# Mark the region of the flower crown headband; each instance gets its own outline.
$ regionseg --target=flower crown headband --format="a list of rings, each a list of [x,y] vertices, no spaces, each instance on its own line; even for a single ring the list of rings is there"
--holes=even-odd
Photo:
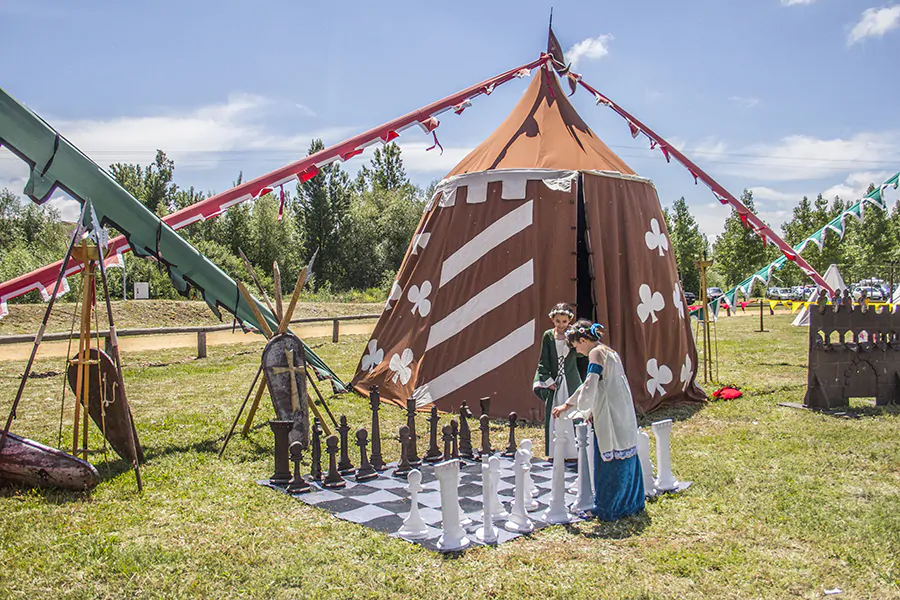
[[[552,319],[555,315],[560,314],[568,316],[570,319],[574,319],[575,316],[573,311],[567,308],[555,308],[547,315]]]
[[[567,336],[577,333],[583,336],[588,334],[595,338],[599,338],[599,331],[605,329],[603,325],[598,323],[593,323],[589,328],[581,327],[570,327],[566,332]]]

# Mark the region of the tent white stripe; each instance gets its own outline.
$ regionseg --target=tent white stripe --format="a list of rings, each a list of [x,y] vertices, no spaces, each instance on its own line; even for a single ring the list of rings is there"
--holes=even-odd
[[[439,287],[443,286],[502,243],[517,233],[532,225],[533,219],[533,201],[529,201],[499,219],[487,227],[445,260],[442,266],[441,276]]]
[[[431,349],[462,331],[488,312],[506,302],[515,295],[533,285],[534,281],[533,260],[529,260],[470,299],[463,305],[430,327],[426,351]]]
[[[531,320],[494,344],[445,372],[429,382],[427,386],[431,401],[435,401],[453,392],[512,359],[521,352],[530,348],[534,345],[535,335],[535,320]]]

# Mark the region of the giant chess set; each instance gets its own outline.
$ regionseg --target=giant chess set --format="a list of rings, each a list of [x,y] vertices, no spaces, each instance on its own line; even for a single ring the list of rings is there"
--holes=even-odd
[[[407,424],[399,428],[400,461],[387,465],[382,457],[379,416],[380,400],[376,389],[371,393],[372,429],[371,452],[368,429],[359,428],[354,435],[361,454],[359,467],[353,465],[349,456],[350,426],[342,415],[335,435],[324,437],[321,422],[314,420],[311,439],[311,472],[307,478],[301,472],[302,442],[289,443],[293,421],[270,421],[275,438],[275,473],[259,483],[287,493],[308,504],[328,511],[336,517],[442,552],[456,552],[475,545],[499,544],[550,525],[580,522],[593,507],[593,433],[588,423],[576,424],[577,470],[566,465],[565,451],[568,441],[565,427],[553,440],[552,461],[534,460],[531,440],[516,441],[517,414],[509,415],[509,443],[502,452],[491,447],[487,407],[483,404],[480,422],[481,448],[473,448],[469,420],[474,417],[464,402],[458,416],[438,432],[439,414],[433,407],[429,421],[429,448],[422,458],[418,456],[415,403],[410,399],[407,408]],[[691,483],[677,481],[671,471],[669,437],[672,421],[667,419],[651,426],[657,441],[658,476],[654,478],[649,453],[649,435],[639,432],[638,449],[647,497],[685,490]]]

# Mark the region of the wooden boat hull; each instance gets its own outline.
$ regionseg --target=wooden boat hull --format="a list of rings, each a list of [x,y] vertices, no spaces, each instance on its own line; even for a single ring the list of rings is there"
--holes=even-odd
[[[0,453],[0,479],[27,486],[47,488],[53,487],[79,491],[89,490],[96,486],[100,479],[98,472],[90,463],[59,450],[8,432],[7,442]]]

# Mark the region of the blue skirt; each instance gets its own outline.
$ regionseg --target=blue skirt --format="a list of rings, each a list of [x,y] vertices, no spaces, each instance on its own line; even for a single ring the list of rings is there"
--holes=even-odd
[[[605,463],[601,458],[598,446],[595,442],[594,463],[594,513],[598,519],[605,521],[614,521],[626,516],[632,515],[643,511],[645,506],[645,495],[641,467],[639,458],[636,454],[628,458],[622,459],[614,459]]]

